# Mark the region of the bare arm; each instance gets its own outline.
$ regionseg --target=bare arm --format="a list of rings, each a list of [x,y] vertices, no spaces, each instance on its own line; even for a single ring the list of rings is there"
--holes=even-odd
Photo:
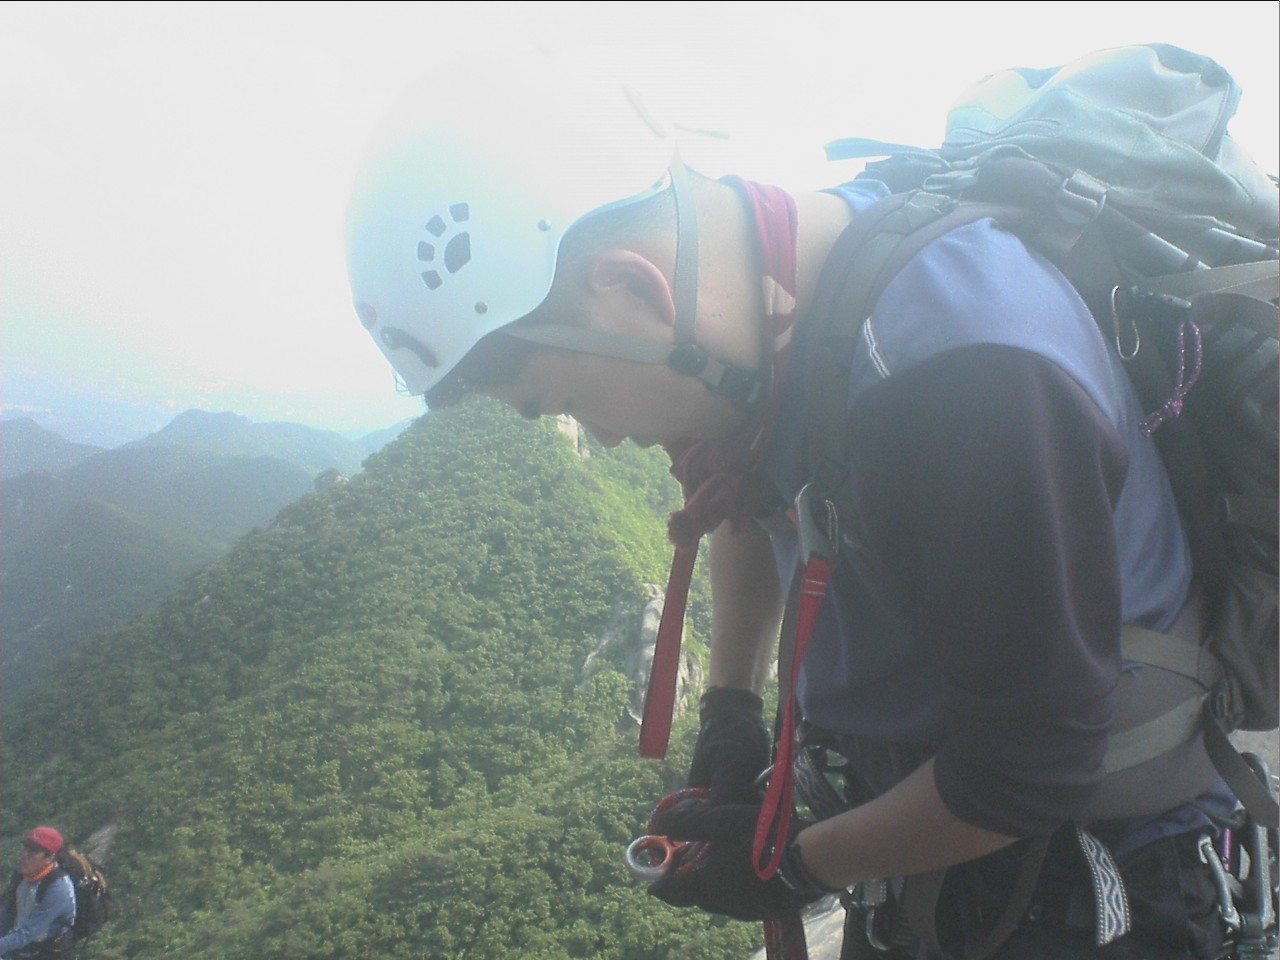
[[[959,820],[943,805],[934,780],[933,763],[931,759],[893,788],[871,802],[807,828],[797,837],[804,864],[817,878],[832,887],[840,887],[876,877],[908,875],[930,871],[984,856],[1014,842],[1016,838],[995,833]]]
[[[755,523],[744,523],[736,532],[725,522],[712,534],[710,546],[712,601],[712,644],[709,679],[711,686],[746,688],[758,694],[763,692],[782,616],[783,600],[768,534]]]

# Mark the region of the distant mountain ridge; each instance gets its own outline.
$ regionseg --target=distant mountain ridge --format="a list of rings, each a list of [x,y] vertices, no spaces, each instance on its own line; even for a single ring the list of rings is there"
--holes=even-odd
[[[66,469],[103,450],[102,447],[69,441],[56,433],[39,426],[34,419],[27,417],[6,417],[0,424],[0,478],[8,478],[34,471],[53,473]]]
[[[4,643],[0,656],[0,693],[7,699],[97,632],[117,628],[157,603],[197,569],[225,552],[241,535],[271,522],[281,508],[310,491],[321,474],[349,476],[359,471],[367,450],[335,433],[289,423],[255,423],[238,414],[187,411],[150,437],[109,450],[70,442],[24,418],[5,419],[0,434],[0,459],[7,467],[0,493],[0,527],[5,535],[0,570],[4,591],[0,622]]]
[[[348,439],[333,431],[321,430],[290,422],[254,422],[236,413],[190,410],[181,414],[160,430],[142,439],[125,445],[129,449],[164,446],[175,446],[212,453],[242,456],[271,456],[296,465],[313,475],[334,467],[347,475],[357,472],[367,452],[360,443]]]

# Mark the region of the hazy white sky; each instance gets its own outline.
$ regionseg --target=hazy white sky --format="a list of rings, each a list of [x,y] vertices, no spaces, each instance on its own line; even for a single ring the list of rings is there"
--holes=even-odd
[[[1134,42],[1171,42],[1211,55],[1239,78],[1245,95],[1232,132],[1271,173],[1277,171],[1280,3],[1247,3],[602,3],[5,3],[0,6],[0,309],[5,409],[44,403],[41,384],[62,379],[106,396],[126,396],[162,409],[234,409],[257,419],[289,419],[345,430],[373,429],[421,411],[419,400],[396,396],[389,369],[352,314],[340,242],[347,187],[365,135],[396,88],[449,55],[508,36],[597,49],[640,82],[658,111],[730,132],[723,169],[800,188],[836,182],[852,169],[823,162],[821,144],[851,134],[936,146],[946,108],[959,91],[985,73],[1009,66],[1053,66],[1096,48]],[[460,78],[440,76],[441,97]]]

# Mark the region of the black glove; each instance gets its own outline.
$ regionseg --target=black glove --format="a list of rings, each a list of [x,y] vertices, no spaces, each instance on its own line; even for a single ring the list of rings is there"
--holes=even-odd
[[[752,863],[753,839],[760,806],[747,803],[715,806],[679,806],[656,815],[650,825],[651,832],[676,840],[708,842],[701,852],[649,886],[649,893],[676,907],[693,906],[743,920],[778,920],[833,891],[814,878],[804,866],[793,837],[810,823],[793,818],[782,863],[774,877],[768,881],[759,880]]]
[[[771,752],[770,737],[763,720],[763,700],[750,691],[726,687],[713,687],[703,695],[700,705],[701,724],[688,776],[688,786],[709,789],[711,805],[757,803],[760,795],[755,780],[769,764]]]

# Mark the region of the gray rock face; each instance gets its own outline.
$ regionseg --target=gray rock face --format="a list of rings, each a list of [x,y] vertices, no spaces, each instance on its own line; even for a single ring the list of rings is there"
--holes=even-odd
[[[640,722],[652,664],[657,634],[663,610],[664,592],[656,585],[647,583],[643,597],[624,599],[617,604],[611,621],[595,651],[590,654],[584,664],[584,675],[589,676],[597,659],[613,664],[633,682],[633,691],[627,713],[636,724]],[[703,687],[702,664],[682,648],[682,653],[678,677],[675,712],[678,717],[700,694]]]

